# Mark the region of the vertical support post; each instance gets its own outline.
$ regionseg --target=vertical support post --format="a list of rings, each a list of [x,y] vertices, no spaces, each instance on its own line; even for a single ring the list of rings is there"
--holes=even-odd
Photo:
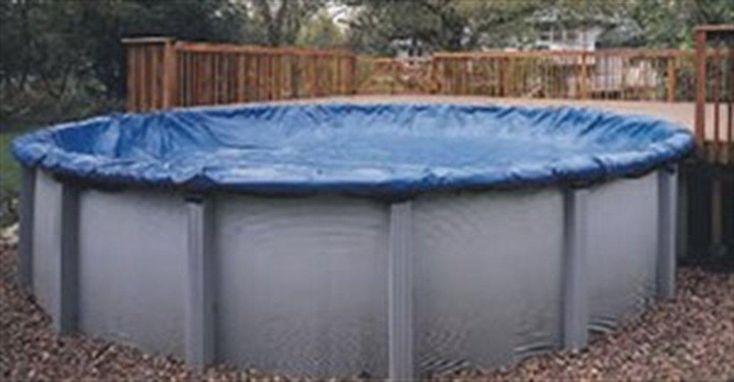
[[[430,62],[430,84],[429,88],[430,90],[430,94],[441,94],[441,83],[438,78],[439,68],[439,59],[435,55],[431,55]]]
[[[579,79],[580,87],[580,93],[581,99],[588,99],[588,65],[587,61],[588,53],[583,51],[581,54],[581,60],[580,81]]]
[[[136,112],[153,110],[159,108],[168,108],[173,106],[176,99],[175,91],[176,83],[176,64],[174,39],[166,37],[145,37],[141,38],[122,38],[127,58],[126,76],[127,82],[126,107],[128,111]]]
[[[668,57],[667,64],[667,102],[675,102],[677,80],[676,73],[676,58],[675,54]]]
[[[722,191],[722,179],[714,174],[711,178],[711,208],[710,212],[711,220],[711,249],[716,256],[721,250],[723,242],[722,240],[723,234],[723,214]]]
[[[689,255],[688,241],[689,229],[688,225],[689,211],[689,177],[685,171],[683,165],[679,165],[677,208],[678,214],[676,217],[677,227],[676,236],[677,234],[677,258],[683,258]]]
[[[509,67],[510,57],[503,57],[498,60],[499,66],[498,64],[499,70],[500,84],[499,97],[509,97],[509,84],[511,80],[509,71]]]
[[[675,294],[676,241],[676,207],[678,180],[677,171],[673,168],[663,168],[658,171],[658,254],[656,264],[656,295],[659,300],[669,300],[674,298]]]
[[[388,283],[389,295],[388,301],[389,307],[388,311],[389,361],[389,379],[395,381],[413,380],[414,373],[413,350],[413,325],[412,314],[413,302],[412,290],[413,268],[413,248],[412,209],[411,202],[393,203],[390,208],[389,255],[389,279]]]
[[[53,294],[50,299],[49,309],[52,320],[52,327],[55,332],[62,334],[74,332],[77,328],[78,316],[78,237],[79,215],[79,194],[78,189],[64,182],[61,186],[60,211],[60,227],[58,241],[59,249],[58,256],[54,257],[55,262],[52,266],[53,272]]]
[[[570,189],[565,191],[564,200],[564,273],[562,291],[563,320],[562,325],[563,345],[564,349],[576,351],[585,348],[588,343],[588,322],[589,318],[588,307],[587,258],[587,201],[589,191],[584,189]]]
[[[197,196],[187,197],[188,221],[188,255],[186,273],[185,330],[185,358],[189,364],[199,367],[203,367],[212,362],[215,356],[214,331],[214,296],[212,288],[213,259],[212,240],[212,220],[213,206],[210,200]]]
[[[36,174],[35,169],[22,166],[21,180],[19,216],[20,220],[19,243],[19,248],[18,281],[20,286],[29,291],[32,289],[33,281],[33,266],[32,262],[33,254],[33,237],[34,215],[34,207]]]
[[[138,108],[137,92],[139,91],[138,86],[138,81],[136,81],[137,62],[136,51],[133,46],[129,45],[123,39],[122,43],[124,43],[126,64],[124,73],[126,77],[125,105],[126,111],[136,111]]]
[[[705,140],[705,112],[706,90],[706,31],[698,29],[694,31],[695,49],[696,84],[695,130],[695,135],[700,146],[703,147]]]
[[[734,165],[734,90],[734,46],[729,46],[729,93],[727,107],[727,120],[728,127],[726,135],[726,143],[724,146],[725,153],[724,164],[730,165]]]
[[[162,108],[167,109],[175,106],[178,97],[176,96],[177,80],[177,64],[176,49],[174,41],[172,39],[168,39],[163,42],[162,94]]]

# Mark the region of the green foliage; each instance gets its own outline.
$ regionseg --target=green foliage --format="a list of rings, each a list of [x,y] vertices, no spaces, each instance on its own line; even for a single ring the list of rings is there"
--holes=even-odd
[[[629,16],[640,28],[640,32],[636,37],[638,41],[636,45],[664,48],[692,48],[692,32],[695,26],[705,24],[717,24],[734,23],[734,0],[635,0],[629,11]]]
[[[606,0],[418,0],[409,1],[388,0],[343,0],[345,4],[358,10],[356,17],[351,22],[350,40],[354,48],[368,52],[389,53],[391,49],[390,40],[415,40],[427,45],[432,50],[446,50],[451,51],[520,46],[534,38],[538,33],[534,30],[537,19],[546,15],[554,16],[554,23],[568,26],[601,22],[616,15],[623,8],[620,3]]]
[[[101,104],[117,104],[124,94],[124,54],[121,42],[122,37],[161,35],[193,40],[240,41],[245,27],[249,22],[246,4],[227,0],[182,0],[168,1],[146,0],[111,0],[89,1],[67,0],[14,0],[0,2],[0,106],[0,123],[16,119],[36,118],[34,112],[38,111],[55,116],[57,109],[67,110],[67,115],[77,115],[96,109],[97,100],[102,100]]]
[[[304,25],[300,30],[296,40],[296,45],[304,47],[323,48],[336,48],[342,46],[345,42],[345,36],[333,20],[331,16],[325,12],[321,12]]]
[[[404,1],[392,0],[344,0],[345,4],[357,10],[355,17],[349,23],[351,32],[350,37],[351,45],[357,50],[369,53],[388,54],[393,53],[394,47],[390,44],[396,40],[410,40],[423,43],[432,48],[450,50],[459,50],[465,47],[463,39],[464,35],[464,29],[468,24],[467,14],[459,9],[460,2],[456,1],[426,0]]]
[[[0,122],[12,117],[25,118],[15,114],[28,108],[14,100],[18,98],[37,98],[39,93],[45,93],[50,98],[59,100],[59,104],[69,104],[68,98],[100,98],[118,100],[124,96],[124,53],[121,41],[122,37],[149,36],[168,36],[183,40],[229,42],[275,45],[291,45],[295,43],[303,24],[325,7],[327,0],[65,0],[0,0],[0,105]],[[332,30],[322,30],[318,33],[331,33],[331,37],[336,37]],[[32,93],[18,97],[21,93]]]
[[[4,132],[0,131],[0,227],[4,226],[16,219],[16,213],[13,204],[13,199],[17,197],[18,190],[20,179],[20,169],[18,165],[12,158],[10,152],[10,144],[13,138],[20,134],[17,132]]]
[[[353,49],[372,54],[394,54],[394,47],[391,43],[397,40],[417,41],[431,49],[453,51],[524,46],[538,35],[538,25],[545,21],[561,27],[600,26],[608,30],[600,39],[600,44],[604,47],[638,46],[676,48],[691,46],[692,30],[696,25],[734,23],[734,0],[481,0],[341,0],[344,4],[356,10],[356,15],[350,22],[349,41]]]
[[[19,171],[10,153],[10,145],[12,140],[20,134],[19,130],[10,132],[0,133],[0,193],[6,193],[15,189],[19,181]]]
[[[254,15],[254,21],[264,32],[262,41],[266,44],[274,46],[289,45],[294,45],[304,22],[309,20],[316,14],[326,6],[326,0],[250,0]]]

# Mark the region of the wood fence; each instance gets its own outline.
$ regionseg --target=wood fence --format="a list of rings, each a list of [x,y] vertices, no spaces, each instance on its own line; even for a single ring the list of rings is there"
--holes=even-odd
[[[168,38],[123,39],[127,53],[127,108],[131,111],[143,111],[178,106],[234,103],[353,94],[432,94],[575,99],[602,99],[676,101],[693,101],[695,97],[694,51],[627,49],[623,50],[512,52],[501,51],[466,53],[436,53],[432,57],[404,59],[360,57],[346,51],[275,48],[175,41]]]
[[[734,25],[701,26],[695,30],[696,56],[696,104],[695,131],[697,139],[702,145],[703,153],[708,161],[723,164],[734,164]]]
[[[667,101],[692,100],[694,95],[694,69],[692,52],[677,50],[659,50],[626,49],[622,50],[566,51],[481,52],[471,53],[441,53],[434,55],[433,65],[441,94],[478,94],[499,97],[521,97],[544,98],[641,100]]]
[[[350,94],[354,92],[355,55],[345,51],[286,48],[272,48],[223,44],[198,43],[175,41],[168,38],[137,38],[122,40],[126,47],[127,71],[127,91],[126,108],[130,111],[146,111],[181,106],[225,104]]]

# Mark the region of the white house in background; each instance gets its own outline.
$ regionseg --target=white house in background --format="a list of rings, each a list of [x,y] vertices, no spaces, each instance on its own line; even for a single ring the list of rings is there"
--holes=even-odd
[[[529,23],[534,26],[537,33],[537,39],[530,44],[530,48],[536,50],[585,50],[590,51],[596,48],[598,39],[603,33],[619,24],[620,20],[613,16],[601,15],[579,15],[572,12],[563,12],[557,8],[551,8],[537,12],[530,17]]]
[[[394,39],[390,44],[391,49],[395,51],[395,58],[401,59],[429,57],[431,53],[424,42],[414,38],[405,38],[403,39]]]
[[[527,21],[536,29],[535,39],[523,45],[523,49],[557,51],[595,51],[603,34],[621,25],[624,20],[613,15],[582,15],[567,11],[564,12],[557,8],[550,8],[533,14]],[[583,63],[586,67],[588,91],[592,97],[612,96],[621,97],[626,93],[651,93],[656,91],[662,83],[663,77],[650,60],[642,58],[616,56],[612,55],[588,55]],[[555,57],[551,65],[565,68],[557,72],[562,76],[571,97],[580,91],[582,61],[574,57]]]
[[[599,37],[606,29],[598,26],[582,26],[567,29],[556,25],[544,25],[539,31],[539,36],[533,47],[534,49],[555,51],[560,50],[586,50],[590,51],[596,49],[596,43]]]

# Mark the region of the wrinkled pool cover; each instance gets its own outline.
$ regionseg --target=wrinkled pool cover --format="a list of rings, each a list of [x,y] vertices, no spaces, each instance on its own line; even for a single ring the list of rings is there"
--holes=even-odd
[[[144,114],[116,114],[53,127],[22,136],[14,141],[13,154],[24,165],[104,183],[177,186],[197,190],[223,188],[254,192],[301,193],[324,191],[359,193],[401,194],[438,189],[455,189],[564,182],[594,181],[638,174],[677,160],[687,154],[695,146],[691,134],[670,122],[639,116],[619,115],[581,108],[527,108],[502,106],[378,104],[319,104],[315,105],[265,105],[184,109]]]

